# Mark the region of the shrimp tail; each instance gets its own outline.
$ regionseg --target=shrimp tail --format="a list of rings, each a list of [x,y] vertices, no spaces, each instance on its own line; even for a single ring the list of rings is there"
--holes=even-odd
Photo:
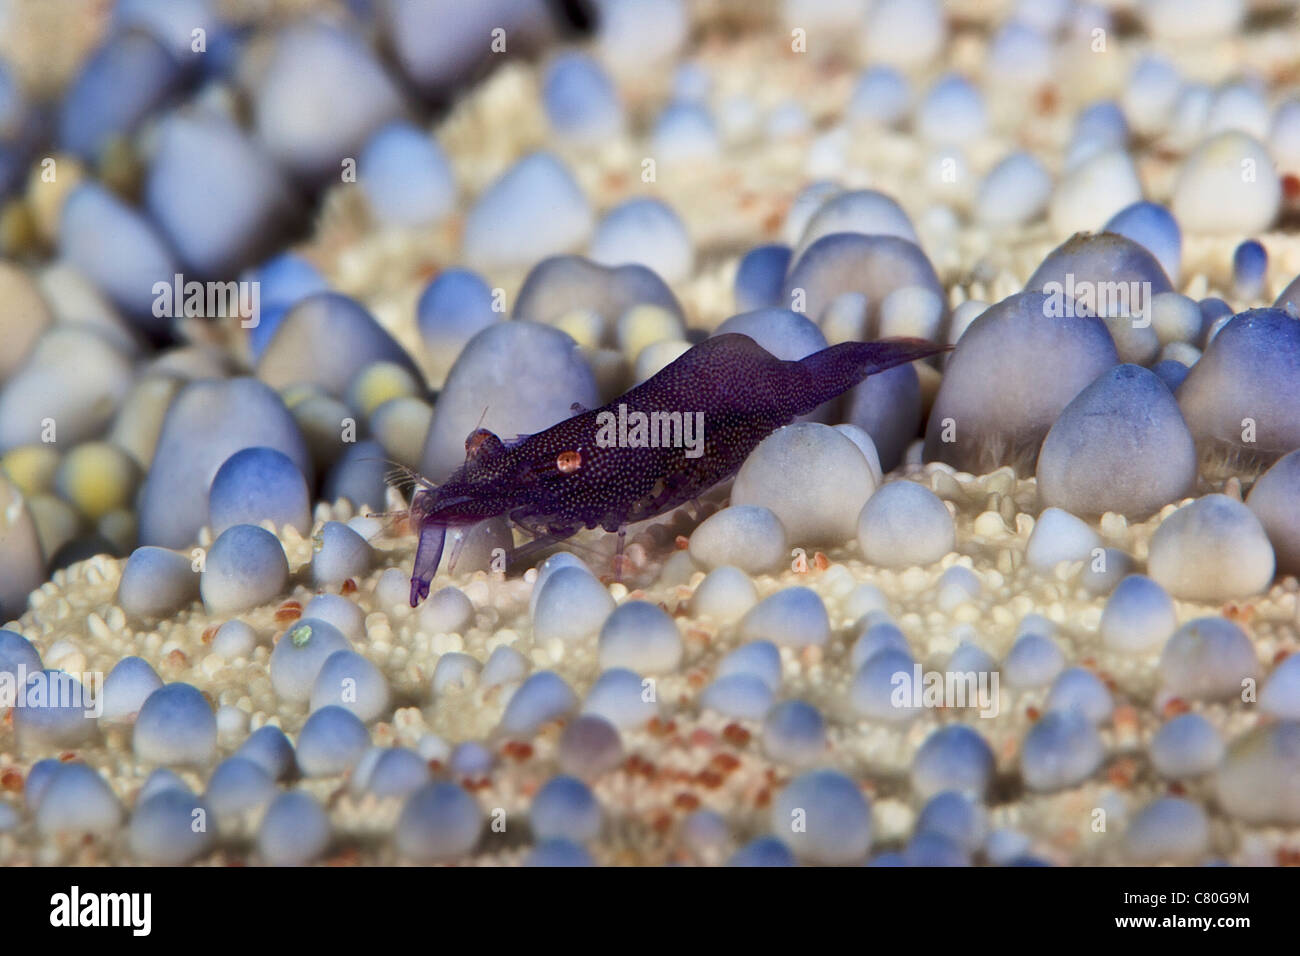
[[[870,375],[907,363],[946,351],[952,347],[916,338],[891,338],[870,342],[845,342],[811,354],[799,361],[798,407],[794,414],[806,414],[860,383]]]
[[[411,576],[410,605],[414,609],[430,592],[431,582],[436,574],[443,552],[446,534],[446,525],[431,522],[422,524],[420,531],[416,556]]]

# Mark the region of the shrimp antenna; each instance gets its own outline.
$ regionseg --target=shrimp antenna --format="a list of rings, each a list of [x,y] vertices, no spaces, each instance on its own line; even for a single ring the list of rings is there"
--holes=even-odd
[[[404,480],[423,487],[429,490],[436,490],[438,485],[412,468],[394,460],[386,458],[369,457],[356,460],[363,461],[380,461],[390,466],[384,477],[385,483],[389,485],[396,485]]]

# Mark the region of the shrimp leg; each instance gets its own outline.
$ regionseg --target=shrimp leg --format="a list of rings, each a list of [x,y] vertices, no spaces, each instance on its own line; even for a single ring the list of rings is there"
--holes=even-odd
[[[421,526],[415,561],[411,577],[410,606],[415,607],[429,594],[432,581],[436,573],[442,556],[446,533],[445,525],[434,523],[426,523]]]

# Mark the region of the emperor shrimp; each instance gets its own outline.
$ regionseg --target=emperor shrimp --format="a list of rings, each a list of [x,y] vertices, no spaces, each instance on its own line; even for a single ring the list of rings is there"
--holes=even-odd
[[[412,497],[409,515],[420,536],[409,589],[412,608],[427,596],[442,555],[447,528],[470,526],[494,517],[505,517],[547,544],[595,527],[620,534],[620,553],[627,525],[671,511],[735,474],[748,455],[766,436],[863,381],[869,375],[945,351],[947,347],[923,340],[902,338],[837,344],[793,362],[776,358],[745,334],[718,334],[690,349],[651,378],[601,408],[583,411],[541,432],[506,443],[487,429],[477,429],[466,439],[466,461],[440,486],[422,481]],[[653,422],[680,440],[610,441],[615,421],[624,426],[629,419]]]

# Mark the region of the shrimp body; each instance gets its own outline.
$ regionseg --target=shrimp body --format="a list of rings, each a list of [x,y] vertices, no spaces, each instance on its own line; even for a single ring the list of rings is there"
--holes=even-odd
[[[700,496],[712,486],[734,475],[747,456],[767,435],[861,382],[867,375],[943,351],[945,347],[914,339],[843,343],[794,361],[778,360],[746,335],[720,334],[692,348],[654,376],[600,409],[583,411],[543,431],[508,444],[482,428],[468,436],[466,462],[442,485],[417,491],[410,510],[421,531],[411,586],[411,606],[426,596],[441,555],[446,528],[505,516],[533,534],[562,539],[588,527],[621,532],[628,524],[660,515]]]

